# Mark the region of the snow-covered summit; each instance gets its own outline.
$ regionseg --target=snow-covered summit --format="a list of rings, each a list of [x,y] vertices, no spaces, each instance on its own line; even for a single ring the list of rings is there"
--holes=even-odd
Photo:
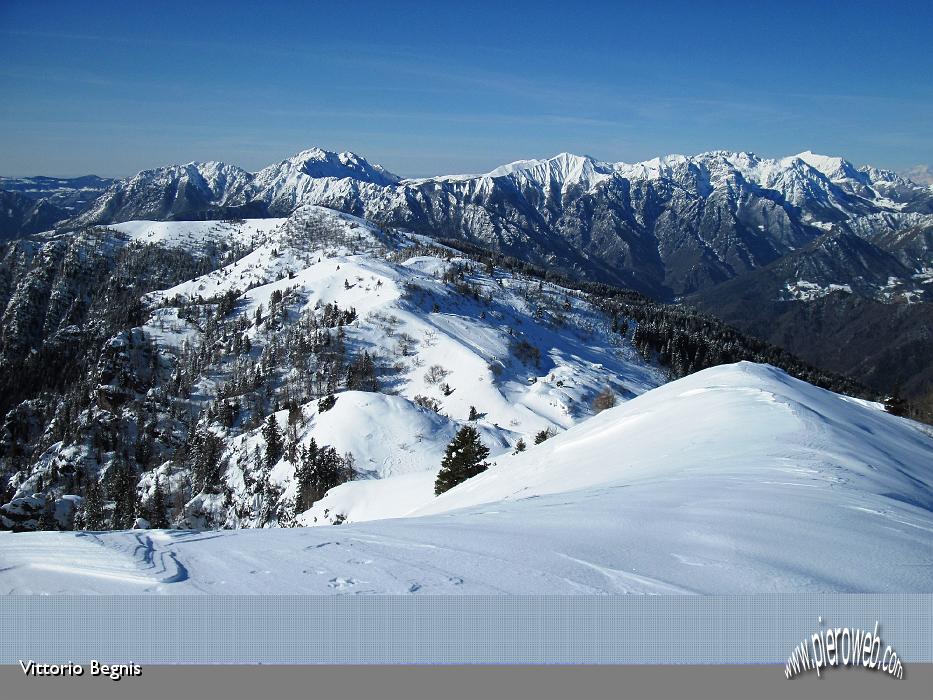
[[[211,161],[201,162],[193,161],[182,165],[168,165],[142,171],[127,180],[130,187],[146,185],[153,182],[189,182],[206,187],[215,193],[226,192],[230,185],[241,185],[250,180],[250,173],[237,166],[218,161]]]
[[[613,171],[613,166],[596,160],[591,157],[563,152],[550,158],[544,159],[521,160],[500,166],[487,173],[485,177],[493,178],[519,174],[542,183],[553,182],[579,184],[587,188],[609,177]]]
[[[179,215],[189,216],[201,210],[223,205],[245,194],[254,176],[241,168],[221,162],[209,161],[166,166],[142,171],[125,180],[115,182],[85,211],[76,218],[74,223],[118,222],[136,219],[169,219]]]
[[[348,178],[387,186],[399,182],[400,178],[379,165],[371,163],[364,158],[352,152],[335,153],[317,147],[313,147],[302,151],[276,164],[260,170],[256,175],[255,187],[261,191],[271,182],[283,178],[291,178],[300,174],[312,178],[332,178],[339,179]]]
[[[785,162],[789,160],[796,159],[800,160],[806,163],[811,167],[823,174],[831,180],[842,180],[859,177],[858,170],[853,165],[843,158],[836,156],[830,156],[813,153],[811,150],[806,150],[788,158],[781,160]]]
[[[379,189],[395,186],[400,180],[397,176],[351,152],[336,153],[317,148],[310,148],[257,172],[250,186],[249,198],[262,203],[271,211],[287,215],[300,206],[310,204],[326,204],[345,197],[363,187],[370,186]]]
[[[710,368],[657,388],[600,415],[521,455],[503,457],[492,469],[433,500],[418,513],[446,512],[461,507],[614,484],[631,485],[663,479],[701,483],[710,478],[792,485],[825,491],[844,487],[845,497],[895,500],[927,512],[923,517],[933,519],[933,439],[916,424],[887,414],[879,405],[846,397],[802,382],[771,366],[744,362]]]

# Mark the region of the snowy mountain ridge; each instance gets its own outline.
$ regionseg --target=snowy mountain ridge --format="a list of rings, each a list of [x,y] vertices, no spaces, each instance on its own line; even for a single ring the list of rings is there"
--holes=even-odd
[[[385,185],[395,184],[402,179],[377,164],[371,164],[366,159],[351,152],[333,153],[317,147],[313,147],[300,152],[276,165],[271,165],[255,173],[260,181],[273,180],[281,176],[282,171],[298,171],[312,178],[332,178],[341,179],[347,177],[362,181]]]
[[[844,159],[805,152],[780,159],[767,159],[748,152],[713,151],[693,156],[667,156],[632,164],[604,162],[566,152],[547,159],[515,161],[484,174],[402,179],[352,153],[337,154],[313,147],[251,175],[233,166],[194,164],[147,171],[114,185],[72,221],[72,225],[107,224],[130,220],[203,219],[283,217],[306,204],[322,205],[423,235],[464,240],[574,276],[629,287],[663,299],[684,295],[760,269],[833,230],[857,231],[873,245],[888,246],[905,259],[913,275],[933,265],[927,251],[892,243],[872,227],[876,217],[885,213],[923,216],[921,227],[933,228],[933,192],[889,171],[856,167]]]
[[[442,495],[420,509],[415,514],[443,513],[466,507],[561,492],[592,487],[666,480],[699,479],[743,473],[759,473],[762,479],[785,477],[796,485],[829,490],[842,479],[851,493],[877,494],[933,512],[933,445],[929,434],[906,421],[887,415],[881,405],[820,390],[770,366],[742,362],[708,369],[663,386],[609,410],[523,454],[504,457],[489,471]],[[718,431],[727,424],[743,425],[742,436],[729,441]],[[674,436],[668,431],[671,424],[681,426]]]
[[[214,203],[218,205],[232,203],[244,204],[251,199],[276,203],[285,191],[295,191],[285,198],[293,208],[302,204],[314,204],[327,193],[308,186],[306,179],[349,179],[385,187],[407,187],[430,182],[456,182],[518,176],[541,185],[555,182],[565,186],[581,185],[588,189],[615,175],[633,180],[678,179],[684,170],[694,167],[707,174],[706,186],[721,186],[736,172],[755,184],[787,194],[790,188],[801,189],[800,179],[825,179],[851,194],[869,199],[875,206],[887,211],[901,211],[907,204],[887,198],[885,191],[895,187],[908,188],[912,185],[896,173],[867,166],[857,168],[841,157],[819,155],[808,151],[778,159],[761,158],[752,152],[710,151],[695,156],[669,155],[634,163],[599,161],[593,158],[564,152],[550,158],[522,160],[500,166],[482,175],[441,175],[431,178],[403,179],[351,152],[335,153],[314,146],[280,162],[262,169],[252,176],[252,186],[244,189],[243,182],[249,179],[249,173],[237,167],[215,162],[196,163],[147,170],[116,184],[116,189],[133,188],[148,180],[175,180],[182,170],[188,179],[199,177],[215,196]],[[80,222],[97,222],[102,212],[90,212]]]

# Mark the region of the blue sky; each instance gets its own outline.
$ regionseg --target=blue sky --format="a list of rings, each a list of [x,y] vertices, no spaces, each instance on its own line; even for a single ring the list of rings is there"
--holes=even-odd
[[[778,157],[808,149],[895,169],[933,161],[933,55],[930,49],[933,2],[628,3],[416,2],[242,3],[23,2],[0,0],[0,174],[120,175],[171,162],[220,159],[254,170],[312,145],[354,151],[404,176],[485,171],[507,161],[571,151],[609,160],[636,161],[668,153],[692,153],[721,148]]]

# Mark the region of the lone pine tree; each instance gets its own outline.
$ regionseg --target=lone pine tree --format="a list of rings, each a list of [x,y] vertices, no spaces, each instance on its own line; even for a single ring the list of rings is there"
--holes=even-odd
[[[445,456],[435,483],[435,494],[439,495],[466,480],[483,472],[488,468],[488,464],[484,461],[489,455],[489,450],[481,441],[478,431],[472,426],[467,425],[460,429],[446,449]]]
[[[281,458],[284,452],[284,448],[280,431],[276,420],[274,414],[271,413],[262,431],[262,435],[266,442],[266,468],[271,469]]]
[[[107,527],[104,499],[104,495],[96,477],[91,476],[88,480],[83,499],[76,518],[75,529],[86,530],[103,530]]]
[[[111,478],[109,493],[115,504],[111,520],[111,529],[131,529],[134,523],[137,509],[137,479],[125,459],[117,461],[115,473]]]
[[[312,437],[307,446],[299,449],[299,464],[296,470],[297,490],[295,505],[295,515],[300,514],[312,506],[315,501],[320,497],[316,482],[316,466],[318,459],[318,445]]]
[[[168,528],[170,524],[166,515],[167,501],[165,492],[157,473],[155,480],[153,493],[150,508],[150,524],[152,528],[159,529]]]

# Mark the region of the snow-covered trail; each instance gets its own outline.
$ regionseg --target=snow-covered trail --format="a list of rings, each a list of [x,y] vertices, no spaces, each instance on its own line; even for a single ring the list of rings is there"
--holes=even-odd
[[[502,457],[488,471],[425,503],[408,517],[313,528],[224,531],[138,531],[99,533],[0,533],[0,593],[313,593],[317,594],[416,593],[619,594],[814,592],[933,592],[933,438],[919,425],[888,415],[874,405],[833,394],[791,378],[773,367],[741,363],[707,370],[648,392],[521,453]]]

